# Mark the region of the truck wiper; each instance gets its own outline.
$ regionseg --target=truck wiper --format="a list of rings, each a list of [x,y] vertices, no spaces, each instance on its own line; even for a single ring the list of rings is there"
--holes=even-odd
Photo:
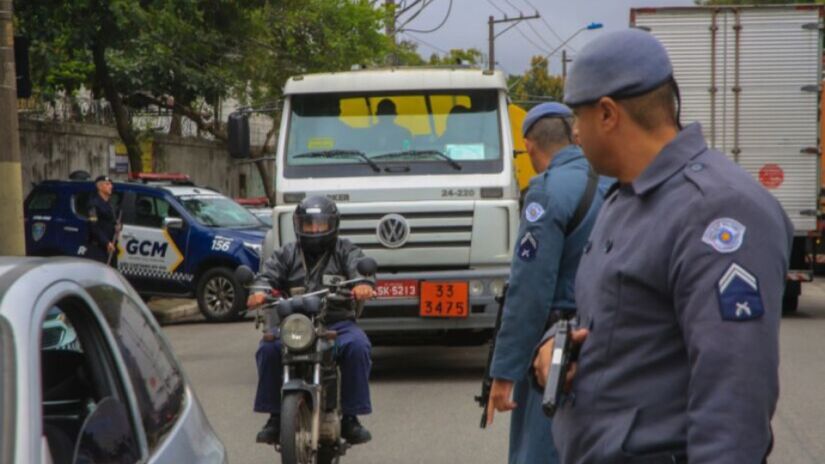
[[[293,158],[328,158],[332,159],[336,158],[359,159],[370,166],[375,173],[381,172],[381,168],[362,151],[354,150],[334,149],[332,150],[326,150],[309,152],[296,155]]]
[[[456,170],[461,170],[462,166],[450,157],[442,152],[437,150],[409,150],[407,151],[393,152],[380,155],[373,157],[373,159],[403,158],[405,157],[432,156],[442,159]]]

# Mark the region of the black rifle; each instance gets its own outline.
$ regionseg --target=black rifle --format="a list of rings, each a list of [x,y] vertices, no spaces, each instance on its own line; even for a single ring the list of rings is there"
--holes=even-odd
[[[491,388],[493,380],[490,375],[491,367],[495,350],[497,335],[500,329],[503,311],[505,306],[506,296],[509,284],[505,284],[501,295],[496,296],[496,301],[499,303],[493,335],[490,346],[480,395],[475,396],[475,400],[483,410],[480,425],[482,429],[486,428],[488,418],[487,413],[487,408],[489,401]]]
[[[574,323],[564,318],[560,318],[556,323],[557,330],[553,340],[553,350],[550,367],[546,381],[542,402],[542,408],[544,412],[548,417],[552,417],[556,411],[562,400],[568,370],[570,363],[575,361],[577,357],[579,345],[573,346],[572,341],[572,330],[575,328]]]

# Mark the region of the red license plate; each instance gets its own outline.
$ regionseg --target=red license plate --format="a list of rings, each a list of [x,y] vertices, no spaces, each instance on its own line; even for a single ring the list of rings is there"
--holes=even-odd
[[[377,281],[375,289],[377,294],[377,298],[387,299],[400,298],[416,298],[418,295],[418,281],[414,280],[397,280],[395,281]]]

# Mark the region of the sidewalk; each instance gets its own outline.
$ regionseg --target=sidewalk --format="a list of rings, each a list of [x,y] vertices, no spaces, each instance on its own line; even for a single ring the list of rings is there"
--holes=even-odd
[[[162,325],[189,319],[198,320],[201,316],[195,299],[173,298],[152,298],[147,304],[158,322]]]

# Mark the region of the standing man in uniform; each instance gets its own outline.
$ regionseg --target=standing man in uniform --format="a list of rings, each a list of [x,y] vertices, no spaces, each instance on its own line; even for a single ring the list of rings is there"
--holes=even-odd
[[[114,185],[108,176],[102,175],[95,179],[96,194],[93,194],[89,202],[89,235],[86,247],[86,256],[90,258],[117,268],[117,252],[115,238],[117,230],[120,226],[117,222],[117,218],[111,200]]]
[[[578,271],[576,294],[580,324],[571,339],[581,348],[577,363],[568,372],[568,394],[553,418],[553,435],[563,463],[762,463],[772,447],[771,419],[778,399],[778,330],[793,227],[775,198],[725,155],[707,147],[700,125],[679,126],[678,92],[669,57],[660,42],[647,32],[633,29],[602,35],[581,50],[569,73],[564,100],[575,110],[577,130],[585,153],[597,172],[619,179],[602,206]],[[543,384],[554,348],[551,327],[534,363],[537,380]]]
[[[591,169],[580,148],[573,143],[572,112],[567,106],[554,102],[537,105],[527,114],[522,129],[526,148],[534,169],[539,174],[531,180],[525,198],[519,233],[513,257],[509,287],[490,372],[493,379],[487,413],[488,423],[492,423],[494,411],[514,411],[511,421],[509,463],[556,464],[558,460],[551,436],[551,421],[541,411],[541,394],[530,387],[530,371],[532,353],[552,317],[571,316],[576,310],[573,291],[575,274],[581,255],[608,185],[604,182],[600,187],[598,175]]]

